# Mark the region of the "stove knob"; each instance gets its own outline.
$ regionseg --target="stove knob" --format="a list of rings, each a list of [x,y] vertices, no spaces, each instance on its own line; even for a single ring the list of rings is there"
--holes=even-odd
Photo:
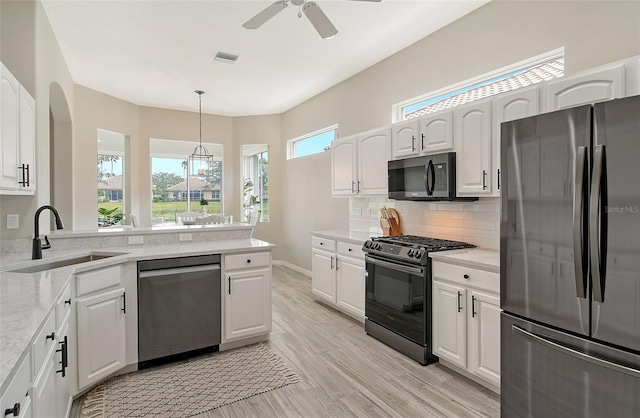
[[[414,255],[414,257],[419,259],[420,258],[422,257],[422,253],[420,251],[416,251]]]
[[[370,241],[369,243],[368,241],[364,243],[364,247],[368,249],[370,246]]]
[[[376,246],[376,250],[380,251],[383,248],[381,244],[377,244]]]
[[[414,253],[415,252],[411,249],[409,249],[407,253],[407,254],[409,257],[413,257]]]

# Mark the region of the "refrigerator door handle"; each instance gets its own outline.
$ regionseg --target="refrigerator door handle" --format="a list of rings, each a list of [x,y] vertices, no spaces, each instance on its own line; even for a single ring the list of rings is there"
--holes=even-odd
[[[604,286],[605,272],[602,266],[602,261],[606,256],[606,243],[602,240],[606,238],[606,211],[600,207],[600,203],[606,199],[606,184],[603,185],[603,176],[606,176],[605,155],[605,145],[595,145],[593,174],[590,197],[589,218],[590,216],[589,229],[590,240],[589,240],[593,294],[595,302],[604,302]]]
[[[573,236],[574,264],[576,288],[577,297],[585,299],[587,297],[586,288],[587,284],[583,250],[584,246],[583,228],[584,214],[584,201],[585,195],[584,191],[585,181],[585,172],[588,167],[587,159],[588,157],[588,147],[578,147],[575,173],[575,177],[573,199]]]
[[[526,330],[516,325],[512,325],[512,330],[521,335],[533,341],[557,351],[561,352],[570,356],[613,371],[623,373],[631,376],[635,378],[640,378],[640,370],[636,369],[612,362],[608,360],[596,357],[590,355],[562,345]]]

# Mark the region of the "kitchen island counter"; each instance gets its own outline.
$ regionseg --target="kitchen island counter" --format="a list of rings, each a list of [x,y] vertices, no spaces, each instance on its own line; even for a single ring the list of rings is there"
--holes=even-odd
[[[17,368],[47,316],[54,311],[56,301],[75,274],[87,271],[119,264],[144,260],[211,254],[221,254],[238,253],[265,250],[271,251],[275,245],[264,241],[248,238],[215,241],[182,243],[174,245],[158,245],[136,246],[60,251],[44,250],[42,260],[31,260],[30,254],[3,254],[0,258],[0,297],[3,301],[0,305],[0,383],[0,397],[4,392]],[[12,270],[35,266],[68,259],[107,252],[121,254],[115,256],[54,269],[31,273],[17,273]]]

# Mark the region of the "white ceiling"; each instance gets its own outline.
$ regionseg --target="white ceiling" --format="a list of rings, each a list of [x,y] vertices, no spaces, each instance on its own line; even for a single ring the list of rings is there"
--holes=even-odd
[[[121,1],[107,0],[42,1],[75,83],[91,88],[139,105],[194,111],[198,110],[198,97],[194,90],[203,89],[202,108],[204,113],[234,116],[282,113],[402,49],[481,6],[490,0],[403,1],[399,0],[384,0],[380,2],[323,0],[316,1],[339,31],[335,39],[322,40],[306,17],[297,18],[298,7],[291,5],[255,31],[243,29],[243,23],[271,4],[274,0],[236,1],[178,1],[156,0]],[[235,65],[209,60],[216,50],[240,55]]]

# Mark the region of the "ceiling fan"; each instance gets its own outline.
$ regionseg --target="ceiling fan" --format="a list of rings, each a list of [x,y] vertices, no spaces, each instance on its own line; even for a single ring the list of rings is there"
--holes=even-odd
[[[303,0],[290,0],[292,5],[299,7],[298,18],[304,13],[319,34],[324,39],[329,39],[334,37],[338,31],[321,9],[316,2]],[[257,29],[288,6],[289,0],[282,0],[278,0],[247,21],[242,26],[247,29]],[[362,1],[379,2],[382,0],[351,0],[354,1]]]

